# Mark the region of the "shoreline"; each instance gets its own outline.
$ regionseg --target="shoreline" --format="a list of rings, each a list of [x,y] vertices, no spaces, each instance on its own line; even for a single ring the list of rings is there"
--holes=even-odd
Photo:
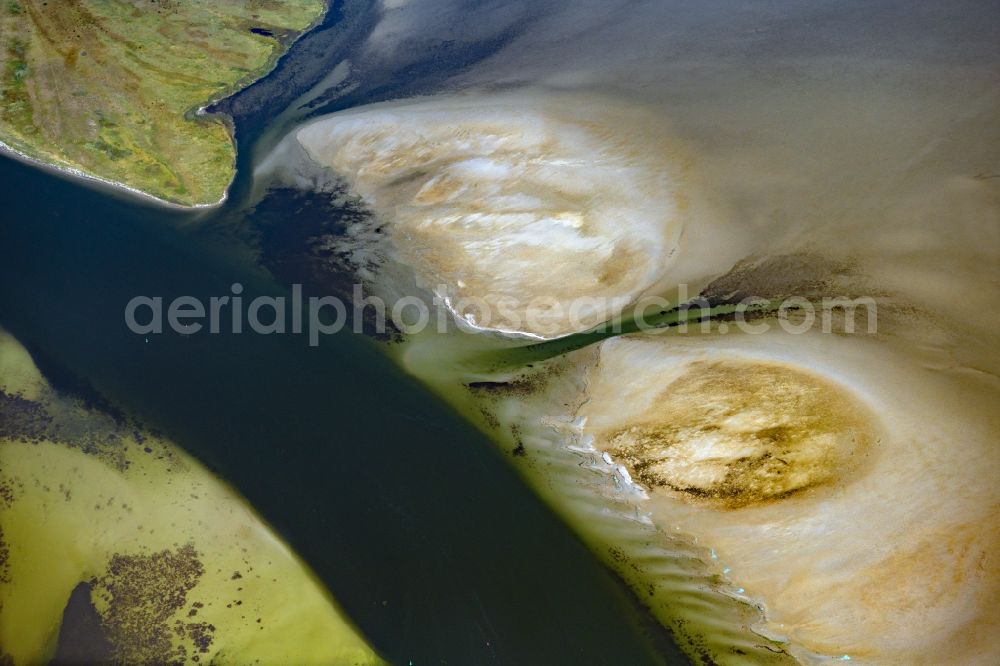
[[[212,203],[182,204],[162,198],[126,184],[95,175],[78,168],[58,165],[32,156],[0,140],[0,154],[60,176],[80,179],[105,186],[115,193],[125,192],[145,201],[166,208],[187,211],[197,211],[218,208],[229,200],[229,192],[237,176],[238,146],[235,135],[235,129],[232,117],[222,113],[208,111],[208,108],[267,77],[277,68],[279,62],[299,40],[324,22],[332,4],[326,1],[324,10],[307,26],[303,29],[287,44],[282,52],[270,58],[260,75],[251,78],[242,85],[237,84],[217,97],[209,99],[194,109],[193,115],[202,118],[218,117],[229,132],[229,139],[234,148],[234,160],[232,166],[232,174],[219,199]]]
[[[126,192],[137,197],[167,208],[182,210],[196,210],[216,208],[220,206],[228,200],[229,190],[233,180],[227,185],[220,199],[213,203],[193,204],[189,205],[176,203],[156,196],[125,184],[88,173],[78,168],[57,165],[29,155],[0,140],[0,154],[60,176],[67,176],[102,185],[110,189],[120,192]]]

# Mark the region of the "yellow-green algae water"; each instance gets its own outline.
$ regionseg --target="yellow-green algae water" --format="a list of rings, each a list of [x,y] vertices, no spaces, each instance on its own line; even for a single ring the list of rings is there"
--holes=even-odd
[[[105,657],[119,663],[213,663],[382,664],[308,569],[235,492],[172,443],[101,407],[52,391],[16,339],[0,331],[0,541],[0,654],[7,664],[45,663],[56,652],[64,610],[74,588],[85,582],[106,643]]]

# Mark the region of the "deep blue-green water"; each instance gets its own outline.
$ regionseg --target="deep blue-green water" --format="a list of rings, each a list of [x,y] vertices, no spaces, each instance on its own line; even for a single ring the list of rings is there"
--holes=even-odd
[[[160,430],[236,486],[309,563],[381,655],[398,664],[644,664],[676,660],[668,639],[621,583],[605,570],[514,474],[489,441],[389,362],[371,340],[348,333],[331,336],[313,349],[302,336],[133,334],[126,327],[122,310],[135,295],[207,297],[226,294],[234,281],[245,285],[245,296],[286,293],[231,237],[232,224],[248,186],[249,158],[270,117],[353,47],[371,22],[366,13],[336,10],[315,35],[298,43],[261,87],[277,85],[284,92],[253,100],[254,87],[234,106],[240,150],[239,174],[229,205],[207,213],[166,210],[0,157],[0,178],[5,196],[0,214],[0,323],[27,345],[56,385],[74,375]],[[411,71],[406,90],[433,85],[441,72],[427,64]],[[394,96],[392,78],[382,71],[369,89],[371,100]],[[490,47],[453,55],[455,62],[486,55]],[[338,105],[366,102],[364,89]]]

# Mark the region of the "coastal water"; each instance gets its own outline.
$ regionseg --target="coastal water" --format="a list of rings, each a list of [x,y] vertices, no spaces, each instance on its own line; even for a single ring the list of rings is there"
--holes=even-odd
[[[229,294],[232,282],[243,284],[245,302],[259,294],[283,294],[286,290],[258,268],[243,248],[231,244],[229,216],[248,187],[249,156],[266,126],[267,111],[258,105],[236,119],[241,155],[235,194],[228,207],[200,213],[167,210],[0,157],[0,180],[7,195],[0,213],[0,324],[27,346],[54,385],[71,391],[90,386],[168,436],[237,487],[306,560],[381,655],[400,664],[563,663],[661,663],[675,653],[664,633],[627,591],[532,494],[481,434],[391,363],[368,339],[348,333],[333,335],[311,348],[304,336],[247,334],[137,335],[126,329],[124,305],[136,295],[207,298]],[[321,70],[318,53],[336,63],[334,49],[345,48],[352,35],[329,30],[327,37],[296,45],[267,84],[310,62]],[[362,31],[366,18],[358,14],[352,29]],[[382,84],[376,98],[393,93]],[[295,83],[307,88],[316,76]]]

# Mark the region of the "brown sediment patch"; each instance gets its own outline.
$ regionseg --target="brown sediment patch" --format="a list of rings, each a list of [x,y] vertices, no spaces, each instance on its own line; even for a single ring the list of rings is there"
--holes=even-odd
[[[88,454],[95,455],[121,471],[127,469],[130,463],[127,455],[126,442],[137,433],[141,439],[140,426],[106,412],[77,398],[51,392],[41,400],[35,401],[0,391],[0,440],[18,441],[36,444],[47,441],[77,448]]]
[[[712,501],[731,509],[785,498],[800,492],[842,480],[861,463],[875,439],[872,423],[862,405],[842,388],[823,378],[780,363],[693,361],[682,375],[670,383],[647,412],[625,425],[599,433],[596,443],[626,464],[633,476],[649,487],[670,489],[693,499]]]
[[[503,376],[488,380],[467,381],[464,385],[476,402],[478,411],[486,425],[493,430],[501,430],[502,422],[496,410],[508,401],[524,401],[541,392],[548,386],[553,378],[557,377],[566,371],[566,366],[559,358],[536,367],[529,365],[524,372],[511,376]],[[512,445],[511,452],[514,457],[526,457],[527,451],[519,425],[515,424],[509,427]]]
[[[100,616],[91,600],[92,587],[87,582],[81,582],[73,589],[62,616],[56,653],[48,666],[68,666],[74,664],[96,664],[109,663],[113,656],[112,647],[101,626]]]
[[[993,653],[995,608],[1000,600],[1000,562],[995,555],[1000,538],[986,526],[996,524],[996,508],[979,514],[970,522],[967,515],[958,520],[942,522],[922,531],[916,526],[914,539],[882,547],[883,555],[852,571],[848,588],[835,594],[842,599],[850,596],[850,620],[864,629],[840,623],[823,623],[811,620],[809,607],[803,603],[782,621],[799,628],[804,645],[811,650],[829,654],[848,651],[853,658],[879,663],[996,663],[971,657],[978,653],[981,657]],[[786,588],[804,590],[799,594],[828,596],[811,575],[800,573],[792,576]],[[912,656],[902,659],[897,656],[907,652]]]
[[[942,606],[969,587],[970,582],[975,582],[979,588],[983,581],[991,581],[985,588],[992,594],[991,607],[998,599],[998,560],[994,554],[1000,538],[983,531],[983,524],[963,524],[929,534],[914,546],[892,552],[873,566],[860,573],[861,579],[868,579],[871,584],[862,588],[861,601],[874,618],[887,613],[911,613]],[[991,517],[994,524],[996,516]]]
[[[11,583],[10,570],[10,547],[6,540],[2,524],[0,524],[0,585]],[[0,477],[0,510],[10,509],[16,497],[16,493],[13,486],[14,482],[5,478]],[[3,608],[3,596],[0,594],[0,612]],[[0,664],[2,664],[2,652],[0,650]]]
[[[359,200],[348,195],[345,188],[340,187],[322,196],[310,196],[295,188],[275,187],[256,205],[250,221],[257,226],[259,234],[259,263],[285,284],[302,284],[303,296],[335,296],[349,304],[355,304],[358,296],[365,300],[374,294],[366,277],[379,270],[385,260],[382,248],[385,224],[370,213]],[[388,312],[379,312],[375,306],[357,302],[357,309],[348,306],[347,317],[352,328],[386,342],[398,342],[401,336]]]
[[[131,463],[130,443],[144,445],[147,453],[154,451],[146,436],[158,434],[149,431],[138,421],[117,407],[85,379],[80,377],[36,349],[30,356],[50,386],[40,390],[30,399],[18,391],[8,393],[0,389],[0,440],[17,441],[34,444],[50,442],[74,448],[95,456],[120,471],[126,471]],[[166,457],[175,465],[180,463],[166,447],[156,446],[156,455]]]
[[[528,396],[543,390],[554,379],[564,374],[570,364],[561,358],[554,358],[538,364],[527,364],[522,371],[512,374],[497,376],[493,379],[484,379],[468,381],[464,384],[469,391],[480,398],[500,398]]]
[[[479,413],[488,427],[495,430],[500,428],[500,423],[495,413],[490,409],[486,407],[480,407]]]
[[[113,646],[115,660],[130,663],[182,663],[191,656],[208,652],[214,627],[203,623],[186,623],[181,620],[170,621],[186,606],[188,593],[195,587],[205,571],[197,553],[190,543],[173,550],[165,550],[147,555],[114,555],[104,575],[90,581],[99,604],[102,626]]]
[[[527,455],[527,452],[524,441],[522,437],[522,430],[519,424],[514,423],[510,425],[510,432],[516,446],[512,450],[512,455],[516,457],[523,457]]]
[[[0,477],[0,508],[10,508],[17,496],[17,493],[14,488],[15,481],[4,477]]]
[[[507,381],[475,381],[465,384],[471,392],[481,395],[505,396],[520,395],[528,395],[538,389],[538,382],[531,379],[515,379]]]
[[[42,404],[24,398],[18,395],[12,395],[0,390],[0,439],[17,439],[25,441],[38,440],[45,437],[46,433],[51,430],[53,419],[47,412]]]
[[[3,526],[0,526],[0,584],[5,584],[10,582],[9,569],[9,547],[4,538]],[[0,610],[3,610],[2,598],[0,598]]]
[[[830,258],[816,253],[803,252],[794,254],[752,257],[740,261],[727,273],[715,279],[702,291],[701,296],[714,305],[729,303],[737,303],[746,298],[757,298],[776,300],[792,297],[815,299],[837,295],[846,297],[871,296],[871,289],[865,288],[864,293],[857,291],[863,288],[857,268],[851,260]]]

